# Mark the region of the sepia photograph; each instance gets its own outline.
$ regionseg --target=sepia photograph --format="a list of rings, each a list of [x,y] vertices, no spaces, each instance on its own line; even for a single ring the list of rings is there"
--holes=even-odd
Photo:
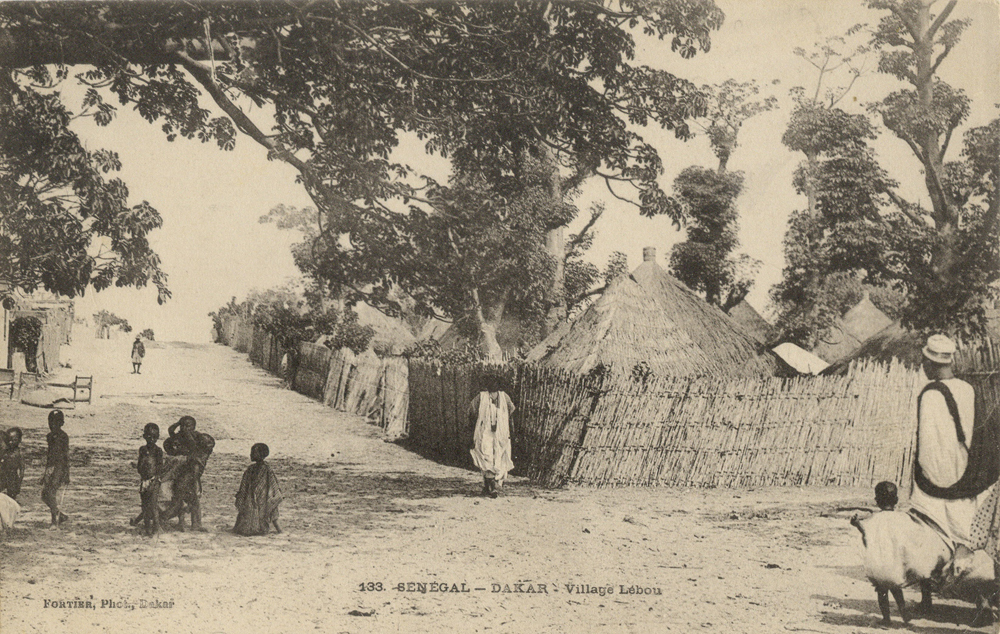
[[[596,633],[849,634],[894,630],[928,634],[1000,634],[1000,0],[0,0],[0,634]]]

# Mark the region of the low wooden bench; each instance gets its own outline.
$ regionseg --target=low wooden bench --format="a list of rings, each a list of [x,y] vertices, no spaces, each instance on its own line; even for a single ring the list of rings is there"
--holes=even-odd
[[[92,403],[93,376],[83,376],[77,375],[72,383],[58,383],[50,382],[46,384],[52,387],[60,387],[74,390],[72,399],[73,403],[80,402]],[[86,396],[81,397],[82,393]]]
[[[14,390],[16,382],[16,372],[12,369],[0,368],[0,389],[9,388],[9,399],[13,399]]]

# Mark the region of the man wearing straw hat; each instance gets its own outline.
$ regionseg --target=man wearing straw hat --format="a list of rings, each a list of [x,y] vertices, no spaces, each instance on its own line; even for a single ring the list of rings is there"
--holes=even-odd
[[[911,512],[944,534],[954,552],[966,552],[982,548],[986,541],[979,529],[973,531],[973,520],[994,491],[998,460],[996,446],[996,438],[988,433],[987,425],[977,423],[975,393],[971,385],[955,377],[952,366],[956,349],[955,342],[941,334],[931,336],[923,350],[923,369],[930,381],[918,396],[918,425],[913,484],[911,492]],[[930,599],[929,589],[923,588],[923,607],[929,607]]]

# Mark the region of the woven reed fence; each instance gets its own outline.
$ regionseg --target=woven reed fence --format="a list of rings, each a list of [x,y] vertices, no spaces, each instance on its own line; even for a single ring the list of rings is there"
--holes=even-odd
[[[383,429],[388,440],[394,440],[406,434],[409,396],[407,362],[401,357],[380,358],[371,352],[356,356],[348,349],[333,351],[322,345],[304,342],[299,344],[297,363],[289,382],[292,389],[341,411],[362,415]],[[220,334],[221,342],[238,350],[243,347],[253,363],[276,375],[281,375],[284,352],[274,337],[235,316],[228,316]]]
[[[916,420],[916,397],[925,381],[918,373],[898,365],[888,368],[860,365],[844,377],[718,381],[664,378],[642,384],[623,377],[602,386],[588,418],[583,419],[578,442],[569,444],[574,450],[572,462],[547,474],[549,481],[563,481],[599,486],[652,485],[734,487],[772,485],[868,485],[880,480],[903,482],[909,474]]]
[[[329,372],[331,350],[325,346],[304,342],[299,344],[298,355],[298,364],[296,368],[293,385],[294,389],[300,393],[320,401],[324,394],[325,387]]]
[[[507,370],[508,391],[518,406],[512,425],[515,471],[547,487],[573,483],[595,486],[689,486],[738,487],[772,485],[869,485],[883,479],[903,483],[909,476],[916,421],[915,398],[926,381],[920,372],[897,364],[887,367],[872,363],[858,363],[846,376],[728,380],[724,379],[651,377],[645,381],[614,375],[591,377],[529,365]],[[468,466],[471,433],[466,410],[487,368],[476,366],[444,366],[410,362],[410,439],[417,449],[446,462]]]
[[[987,338],[974,344],[963,346],[956,357],[955,367],[957,375],[971,384],[975,390],[977,418],[983,408],[1000,408],[1000,341],[992,340]]]

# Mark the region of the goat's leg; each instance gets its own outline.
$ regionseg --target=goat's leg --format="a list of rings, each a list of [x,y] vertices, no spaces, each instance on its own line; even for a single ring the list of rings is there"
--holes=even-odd
[[[887,625],[891,623],[890,606],[888,595],[888,590],[880,588],[877,589],[878,604],[883,617],[882,622]]]
[[[926,579],[920,581],[921,599],[918,609],[920,613],[927,614],[931,611],[933,603],[932,596],[932,584],[930,580]]]
[[[901,588],[891,588],[892,595],[895,600],[899,610],[901,618],[904,623],[908,623],[910,619],[906,609],[904,596]]]

